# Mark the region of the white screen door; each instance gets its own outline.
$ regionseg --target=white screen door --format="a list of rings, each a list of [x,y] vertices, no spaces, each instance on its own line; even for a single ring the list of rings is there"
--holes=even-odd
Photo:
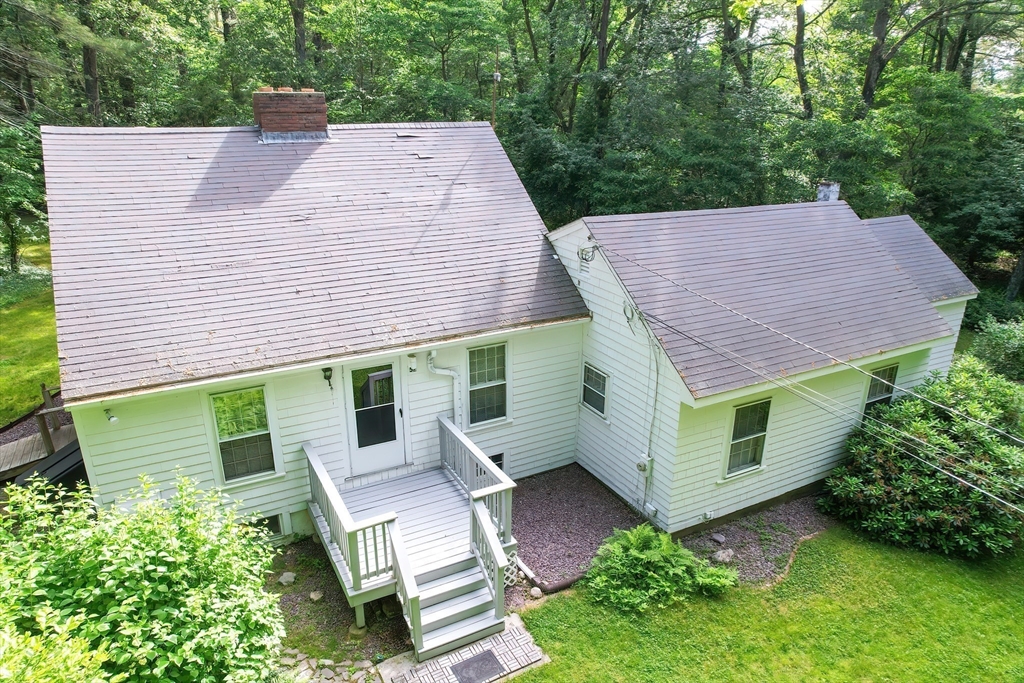
[[[405,461],[399,386],[393,364],[388,363],[362,368],[353,369],[347,372],[347,382],[352,400],[349,419],[351,437],[352,475],[358,475],[403,465]]]

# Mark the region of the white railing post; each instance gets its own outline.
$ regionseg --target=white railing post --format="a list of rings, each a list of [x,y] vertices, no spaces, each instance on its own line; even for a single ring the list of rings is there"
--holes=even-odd
[[[402,606],[416,651],[421,651],[423,646],[420,604],[420,598],[415,579],[414,571],[406,553],[404,541],[396,519],[387,524],[389,546],[390,546],[396,582],[396,594]]]

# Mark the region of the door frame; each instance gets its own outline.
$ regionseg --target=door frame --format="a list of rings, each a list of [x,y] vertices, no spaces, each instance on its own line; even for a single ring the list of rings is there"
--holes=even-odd
[[[406,441],[409,432],[407,428],[407,413],[405,384],[400,377],[402,373],[401,356],[393,356],[364,361],[358,364],[346,365],[343,370],[343,383],[346,394],[343,406],[345,423],[347,427],[348,467],[350,477],[357,477],[406,465],[408,461],[408,449]],[[394,400],[393,404],[396,436],[395,440],[362,448],[358,447],[358,428],[356,422],[355,393],[352,377],[354,371],[377,367],[383,365],[391,365]],[[383,453],[387,461],[383,466],[358,471],[357,462],[360,457],[373,458],[375,453],[369,453],[370,449],[376,449],[378,456]]]

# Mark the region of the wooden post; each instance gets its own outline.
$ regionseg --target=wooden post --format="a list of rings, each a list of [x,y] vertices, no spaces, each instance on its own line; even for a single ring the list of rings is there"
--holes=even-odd
[[[50,390],[46,387],[45,383],[41,383],[41,389],[43,400],[44,408],[50,411],[54,408],[52,397]],[[54,431],[59,431],[61,427],[59,416],[55,412],[49,412],[48,414]]]
[[[53,441],[44,415],[37,413],[35,417],[46,452],[49,455],[53,455],[55,452]]]

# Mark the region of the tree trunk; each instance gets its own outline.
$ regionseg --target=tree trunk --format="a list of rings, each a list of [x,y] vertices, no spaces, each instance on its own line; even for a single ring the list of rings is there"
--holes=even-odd
[[[597,44],[597,81],[595,87],[597,130],[599,135],[604,133],[611,110],[612,86],[608,72],[609,45],[608,36],[608,31],[610,20],[611,4],[610,0],[602,0],[601,10],[598,21]]]
[[[532,23],[529,8],[529,0],[522,0],[524,15],[525,28],[529,39],[535,63],[539,62],[539,52],[532,26]]]
[[[970,90],[972,86],[973,78],[973,70],[976,54],[978,37],[974,36],[969,39],[965,56],[964,54],[961,75],[961,83],[965,89]]]
[[[796,12],[796,33],[793,52],[795,68],[798,82],[805,119],[811,119],[813,115],[813,106],[812,99],[808,84],[805,57],[805,36],[806,20],[804,4],[802,0],[798,0]]]
[[[957,72],[967,42],[969,26],[971,19],[971,15],[966,15],[957,35],[950,43],[945,63],[944,70],[948,72]]]
[[[942,70],[942,64],[945,51],[945,41],[948,31],[948,15],[944,14],[940,19],[937,29],[936,42],[936,55],[933,63],[929,65],[931,71],[937,73]]]
[[[88,112],[96,125],[100,125],[101,120],[100,87],[99,83],[97,53],[96,48],[91,45],[83,45],[82,50],[83,76]],[[94,23],[90,10],[91,0],[81,0],[79,7],[79,16],[81,24],[92,32],[94,28]]]
[[[1006,292],[1005,297],[1008,302],[1014,302],[1024,286],[1024,250],[1023,248],[1018,256],[1017,264],[1011,276]]]
[[[876,12],[872,28],[874,39],[868,58],[862,90],[862,98],[865,108],[857,118],[863,118],[873,105],[879,80],[887,61],[885,55],[885,45],[888,33],[888,27],[893,0],[883,0]]]
[[[3,222],[4,240],[6,243],[8,254],[8,262],[10,273],[15,274],[19,273],[19,243],[17,229],[16,219],[9,216],[3,216]]]
[[[294,44],[296,57],[300,67],[305,64],[307,54],[306,45],[305,14],[305,0],[289,0],[289,3],[294,26]]]

